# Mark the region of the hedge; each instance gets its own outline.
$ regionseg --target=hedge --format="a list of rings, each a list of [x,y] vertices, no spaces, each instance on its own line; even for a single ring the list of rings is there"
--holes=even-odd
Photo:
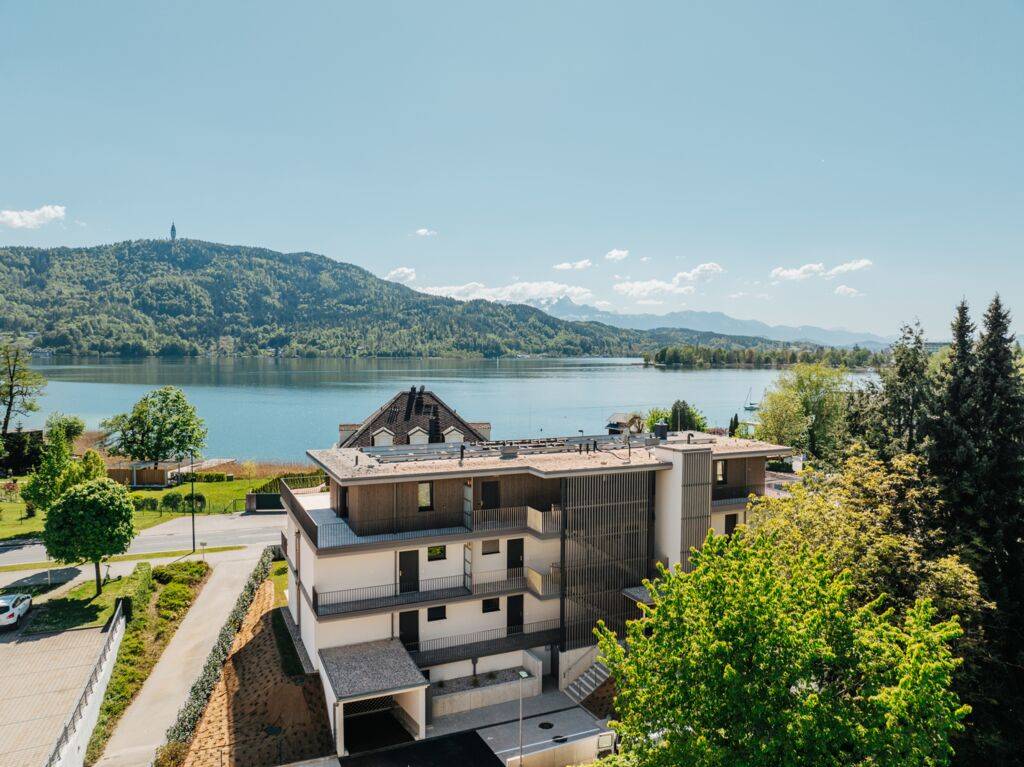
[[[243,587],[233,609],[225,622],[211,651],[198,677],[190,689],[187,700],[179,711],[175,722],[167,731],[166,735],[169,743],[189,743],[226,662],[234,639],[241,626],[258,589],[269,574],[271,565],[276,553],[277,546],[267,546]]]

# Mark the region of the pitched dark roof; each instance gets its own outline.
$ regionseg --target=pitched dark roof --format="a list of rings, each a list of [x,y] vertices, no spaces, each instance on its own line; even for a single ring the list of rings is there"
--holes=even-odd
[[[413,387],[399,393],[363,422],[358,429],[340,443],[339,447],[369,447],[373,445],[373,434],[383,427],[392,432],[394,445],[409,444],[408,434],[418,427],[428,434],[430,442],[444,442],[444,431],[454,427],[462,432],[464,441],[471,442],[484,441],[485,437],[473,426],[458,415],[432,392]]]

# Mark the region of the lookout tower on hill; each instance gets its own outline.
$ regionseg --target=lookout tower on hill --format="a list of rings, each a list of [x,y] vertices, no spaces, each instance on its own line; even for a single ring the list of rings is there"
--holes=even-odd
[[[174,223],[172,220],[172,224],[170,228],[170,239],[172,242],[176,240],[176,228]]]

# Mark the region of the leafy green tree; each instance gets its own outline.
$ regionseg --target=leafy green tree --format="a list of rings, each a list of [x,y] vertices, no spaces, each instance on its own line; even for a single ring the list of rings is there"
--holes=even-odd
[[[820,363],[807,364],[801,363],[781,373],[773,388],[766,393],[759,412],[762,426],[757,429],[758,438],[770,441],[785,440],[777,443],[795,446],[804,451],[811,457],[832,465],[839,460],[844,437],[847,375],[844,368],[832,368]]]
[[[46,439],[37,469],[27,480],[21,494],[26,503],[26,513],[31,516],[40,511],[45,512],[69,488],[81,480],[81,474],[72,457],[72,441],[85,428],[80,418],[55,413],[48,418],[46,428]]]
[[[678,400],[673,403],[667,422],[671,431],[705,431],[708,427],[707,420],[701,412],[684,400]]]
[[[102,458],[97,451],[89,449],[84,453],[81,460],[78,465],[80,474],[79,482],[89,481],[107,476],[107,471],[106,466]]]
[[[39,409],[37,399],[47,384],[45,377],[30,368],[31,356],[27,349],[17,342],[0,340],[0,411],[2,411],[2,424],[0,424],[0,439],[8,434],[13,417],[33,413]]]
[[[133,508],[127,489],[109,479],[103,478],[89,481],[70,488],[52,505],[47,514],[43,536],[48,555],[59,562],[72,563],[84,560],[94,563],[96,590],[97,596],[101,591],[100,562],[103,558],[126,552],[133,537],[132,514]]]
[[[129,457],[133,460],[152,462],[155,468],[160,461],[200,453],[205,445],[207,433],[203,420],[199,418],[194,407],[187,400],[181,389],[173,386],[166,386],[148,393],[137,402],[130,413],[116,415],[102,422],[101,427],[104,432],[103,443],[112,454]]]
[[[671,416],[670,410],[663,408],[651,408],[646,415],[644,423],[647,432],[653,432],[655,424],[662,421],[668,423]]]
[[[960,631],[955,620],[935,622],[935,610],[927,600],[917,601],[901,619],[874,603],[857,606],[847,576],[834,574],[821,553],[802,552],[788,557],[775,550],[771,536],[749,536],[741,531],[731,536],[709,536],[689,573],[664,571],[649,587],[654,604],[643,608],[643,618],[627,624],[625,647],[602,623],[598,629],[600,652],[616,683],[614,728],[621,737],[621,752],[602,763],[632,767],[776,767],[780,765],[910,767],[948,764],[952,752],[950,741],[969,712],[951,689],[951,678],[958,664],[949,647]]]

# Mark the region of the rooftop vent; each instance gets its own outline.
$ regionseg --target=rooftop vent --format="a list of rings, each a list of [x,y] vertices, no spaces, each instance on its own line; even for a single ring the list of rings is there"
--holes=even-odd
[[[656,438],[663,441],[668,439],[668,424],[663,420],[662,420],[654,424],[653,431]]]
[[[518,447],[514,445],[502,445],[500,452],[500,458],[504,460],[508,460],[516,458],[518,455]]]

